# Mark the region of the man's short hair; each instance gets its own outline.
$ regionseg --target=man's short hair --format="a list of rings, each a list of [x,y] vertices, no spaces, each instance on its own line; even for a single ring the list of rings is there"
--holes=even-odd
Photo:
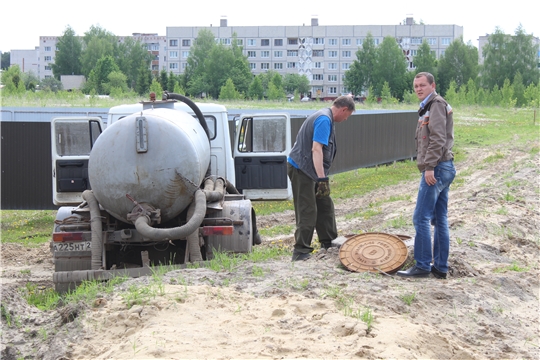
[[[334,106],[338,108],[340,108],[347,107],[349,111],[355,111],[355,104],[354,99],[352,95],[343,95],[334,100],[333,105]]]
[[[431,73],[427,72],[421,72],[417,74],[416,74],[415,78],[419,78],[423,76],[425,76],[427,79],[429,84],[433,84],[435,81],[434,77]]]

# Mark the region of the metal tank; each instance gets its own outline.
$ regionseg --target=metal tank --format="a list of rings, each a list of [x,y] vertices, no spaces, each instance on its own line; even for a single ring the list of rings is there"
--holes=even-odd
[[[101,206],[117,219],[129,223],[128,215],[136,206],[134,201],[140,204],[147,204],[161,211],[161,222],[166,222],[179,214],[192,202],[195,191],[199,189],[208,169],[210,161],[210,146],[208,138],[203,128],[197,120],[187,113],[169,108],[151,108],[124,118],[112,124],[100,135],[91,151],[88,168],[90,184],[96,198]]]

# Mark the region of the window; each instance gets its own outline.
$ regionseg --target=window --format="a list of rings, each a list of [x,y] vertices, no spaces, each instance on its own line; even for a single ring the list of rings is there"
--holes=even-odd
[[[337,87],[329,87],[328,90],[328,94],[337,94]]]
[[[257,42],[256,39],[248,39],[247,42],[247,46],[256,46]]]
[[[329,45],[338,45],[338,43],[337,39],[329,39]]]
[[[190,47],[191,45],[191,40],[189,39],[183,39],[182,42],[182,46],[185,47]]]
[[[256,63],[249,63],[250,67],[250,70],[256,70]]]
[[[298,43],[298,38],[288,38],[287,42],[289,46],[290,45],[297,45]]]
[[[174,59],[178,58],[178,51],[169,51],[169,58],[176,58]]]
[[[172,39],[170,40],[169,41],[169,46],[177,47],[178,45],[178,40],[176,39]]]
[[[377,38],[378,39],[374,39],[374,43],[375,45],[379,45],[379,39]]]
[[[261,69],[264,70],[269,70],[270,66],[269,67],[269,63],[261,63]]]
[[[151,69],[153,70],[151,71],[159,71],[159,65],[152,65]]]
[[[148,48],[149,48],[150,51],[159,51],[159,44],[149,44]]]
[[[264,58],[269,58],[270,56],[270,51],[261,51],[261,57]]]
[[[350,46],[351,44],[351,39],[342,39],[342,45],[345,46]]]
[[[45,56],[44,59],[44,61],[52,61],[52,57],[50,56]]]
[[[247,57],[250,58],[255,58],[256,56],[256,51],[247,51]]]
[[[43,68],[47,71],[48,69],[48,71],[52,70],[51,66],[47,65]]]
[[[50,75],[45,75],[45,78],[52,78],[52,76]]]
[[[236,42],[238,46],[243,46],[244,41],[242,40],[244,39],[236,39]]]
[[[221,38],[220,40],[221,44],[226,45],[230,45],[231,43],[231,39],[229,38]]]
[[[315,57],[324,57],[324,50],[313,50],[312,56]]]
[[[269,39],[261,39],[261,46],[269,46],[270,42]]]
[[[294,57],[298,56],[298,50],[287,50],[287,56],[296,56]]]
[[[350,67],[350,63],[342,63],[342,70],[348,70]]]
[[[342,51],[342,57],[345,58],[350,58],[351,56],[351,51]]]
[[[283,39],[274,39],[274,46],[283,46]]]
[[[313,41],[314,44],[319,45],[324,45],[324,38],[314,38]]]
[[[178,69],[178,63],[169,63],[169,69]]]
[[[283,69],[283,63],[274,63],[274,68],[275,70],[279,70]]]
[[[417,50],[410,50],[410,55],[415,56],[417,55]]]
[[[287,123],[285,116],[276,117],[258,120],[251,117],[245,117],[240,124],[240,128],[239,133],[245,135],[240,137],[238,144],[238,150],[242,152],[259,152],[257,153],[270,152],[274,153],[278,152],[282,153],[285,151],[287,143],[286,131]]]
[[[274,57],[277,58],[282,58],[283,56],[283,51],[274,51]]]
[[[442,38],[441,40],[441,44],[444,45],[450,45],[451,41],[451,38]]]
[[[184,58],[184,59],[189,57],[189,53],[191,52],[187,51],[182,51],[182,58]]]
[[[411,40],[411,44],[415,44],[417,45],[422,44],[422,38],[420,37],[412,37]]]
[[[321,69],[323,68],[323,63],[321,62],[315,62],[314,64],[314,68]]]
[[[50,52],[51,51],[51,47],[50,46],[46,46],[44,49],[45,52]]]
[[[332,58],[336,58],[338,56],[338,52],[336,51],[329,51],[329,57]]]
[[[328,69],[331,70],[337,70],[337,63],[328,63]]]
[[[181,64],[182,66],[181,65],[182,70],[186,70],[185,69],[187,65],[187,63],[183,63]]]
[[[328,81],[331,82],[337,82],[337,75],[328,75]]]
[[[350,92],[348,88],[346,87],[342,87],[342,94],[349,94]]]
[[[313,74],[313,80],[316,81],[320,81],[324,80],[324,75],[322,74]]]
[[[288,62],[287,64],[287,68],[296,68],[296,62]]]
[[[363,42],[363,39],[357,39],[356,41],[356,45],[358,46],[362,46]]]

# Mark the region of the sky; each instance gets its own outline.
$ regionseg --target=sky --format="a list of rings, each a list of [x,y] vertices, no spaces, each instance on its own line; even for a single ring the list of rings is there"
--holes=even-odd
[[[398,25],[407,17],[413,17],[418,24],[421,20],[425,25],[463,25],[464,41],[478,47],[478,37],[493,33],[497,26],[508,34],[514,34],[520,23],[526,33],[540,38],[540,22],[532,1],[516,0],[506,3],[481,0],[425,1],[410,0],[350,1],[335,2],[326,0],[287,1],[279,0],[268,1],[244,0],[177,0],[173,2],[130,0],[94,0],[87,2],[68,0],[28,0],[23,2],[9,1],[3,3],[0,24],[0,52],[33,49],[39,45],[39,36],[62,36],[68,24],[80,37],[93,25],[99,26],[118,36],[126,36],[135,33],[156,33],[161,36],[166,36],[166,27],[183,26],[219,26],[221,19],[226,18],[229,26],[268,26],[283,25],[294,26],[311,25],[311,18],[318,18],[319,25]]]

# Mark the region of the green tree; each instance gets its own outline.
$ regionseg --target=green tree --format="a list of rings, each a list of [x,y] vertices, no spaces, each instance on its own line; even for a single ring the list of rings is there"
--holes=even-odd
[[[29,72],[23,74],[23,79],[26,90],[29,90],[34,91],[39,83],[40,82],[38,77],[37,76],[33,71],[29,71]]]
[[[306,75],[294,74],[288,73],[283,78],[283,86],[286,93],[293,93],[297,92],[304,95],[309,92],[310,84],[309,80]]]
[[[99,94],[108,94],[107,87],[103,85],[109,81],[108,76],[113,72],[121,72],[113,57],[109,55],[102,57],[97,63],[95,67],[91,71],[87,82],[85,86],[85,91],[89,92],[90,89],[94,89]]]
[[[222,86],[220,91],[219,98],[219,99],[228,100],[234,100],[239,99],[241,98],[241,94],[237,91],[231,78],[227,79],[225,85]]]
[[[435,69],[436,71],[436,59],[435,55],[433,55],[430,47],[425,38],[420,47],[418,48],[417,53],[413,58],[413,62],[417,72],[428,72],[436,76]]]
[[[152,81],[152,74],[146,63],[144,61],[140,63],[138,70],[138,75],[135,90],[139,95],[143,96],[148,95]]]
[[[524,96],[524,97],[526,101],[526,105],[535,108],[539,108],[540,106],[540,84],[538,85],[531,84],[525,89]]]
[[[509,79],[505,79],[503,86],[501,89],[501,105],[508,108],[515,107],[516,103],[516,99],[514,96],[514,89],[512,85],[511,84]]]
[[[127,76],[120,71],[113,71],[108,74],[107,78],[107,82],[103,83],[102,87],[103,87],[105,93],[110,93],[114,90],[117,95],[122,94],[128,92],[127,80]]]
[[[526,105],[526,100],[524,95],[525,91],[525,87],[523,83],[523,79],[520,72],[518,71],[515,75],[512,84],[512,86],[514,90],[514,95],[516,99],[516,106],[519,107]]]
[[[178,84],[178,80],[176,76],[174,75],[172,71],[170,71],[166,88],[169,92],[174,92],[174,90],[177,84]]]
[[[58,40],[56,45],[57,49],[55,56],[55,62],[51,65],[54,77],[59,80],[61,75],[82,75],[82,69],[81,57],[82,53],[82,44],[80,39],[76,35],[75,31],[68,25],[63,34]]]
[[[282,99],[286,96],[285,95],[282,89],[278,89],[274,83],[275,82],[270,82],[268,86],[268,88],[266,92],[266,96],[268,100],[278,100]]]
[[[514,83],[515,77],[519,73],[522,79],[522,83],[526,86],[532,83],[535,84],[539,84],[540,74],[538,70],[538,64],[539,44],[534,44],[534,39],[532,34],[526,34],[521,25],[515,30],[515,35],[511,38],[509,56],[509,60],[512,65],[512,78],[509,80]]]
[[[126,75],[127,79],[126,82],[130,88],[135,89],[139,73],[139,68],[142,62],[145,62],[145,67],[150,68],[151,61],[154,55],[148,52],[146,44],[136,41],[130,37],[126,37],[122,43],[117,43],[115,59],[119,67],[121,72]]]
[[[471,79],[476,80],[478,76],[478,52],[477,48],[469,44],[464,44],[462,37],[453,41],[448,47],[445,52],[440,58],[438,64],[438,79],[436,79],[437,87],[438,92],[444,95],[449,87],[452,80],[456,82],[456,90],[459,90],[463,86]]]
[[[101,27],[92,25],[89,31],[84,34],[83,41],[83,49],[81,57],[82,70],[82,74],[88,78],[92,70],[100,59],[106,56],[112,56],[114,59],[117,43],[117,39],[115,35]]]
[[[407,62],[402,50],[393,37],[388,36],[383,39],[382,43],[377,49],[376,61],[374,70],[376,76],[373,81],[373,86],[376,94],[381,95],[384,84],[384,82],[387,82],[390,88],[392,96],[397,98],[401,98],[405,90],[410,88],[410,84],[406,84]]]
[[[234,65],[235,61],[234,55],[231,49],[227,49],[224,45],[218,44],[211,49],[208,57],[205,63],[205,73],[201,75],[204,79],[204,83],[208,85],[206,92],[209,96],[216,99],[218,98],[221,87],[225,84]]]
[[[159,74],[159,82],[163,90],[168,90],[168,75],[165,69],[162,69]]]
[[[163,92],[163,90],[160,83],[157,79],[153,79],[150,86],[150,93],[155,93],[156,97],[156,99],[160,99]]]
[[[0,68],[3,70],[5,70],[9,68],[10,66],[10,52],[6,52],[1,54],[1,63]]]
[[[372,87],[377,59],[377,49],[372,35],[369,31],[362,44],[362,48],[357,51],[356,54],[357,59],[351,64],[350,69],[345,72],[344,84],[353,94],[358,95],[362,93],[366,89]]]
[[[198,95],[204,92],[208,92],[209,86],[206,81],[205,74],[207,69],[205,62],[210,55],[211,50],[216,46],[214,35],[209,29],[201,29],[198,33],[193,45],[190,50],[190,54],[187,60],[187,65],[184,74],[184,83],[187,87],[187,93],[193,96]]]
[[[57,78],[52,77],[48,77],[41,80],[40,85],[40,89],[43,91],[48,91],[57,92],[63,90],[63,86],[60,80],[55,79]]]
[[[263,98],[264,94],[264,90],[261,79],[259,76],[255,76],[252,81],[249,88],[248,92],[248,96],[252,99],[256,99],[260,100]]]
[[[6,70],[1,73],[1,81],[4,86],[3,92],[6,94],[19,94],[21,89],[21,88],[25,88],[24,84],[23,75],[18,65],[13,65]]]

